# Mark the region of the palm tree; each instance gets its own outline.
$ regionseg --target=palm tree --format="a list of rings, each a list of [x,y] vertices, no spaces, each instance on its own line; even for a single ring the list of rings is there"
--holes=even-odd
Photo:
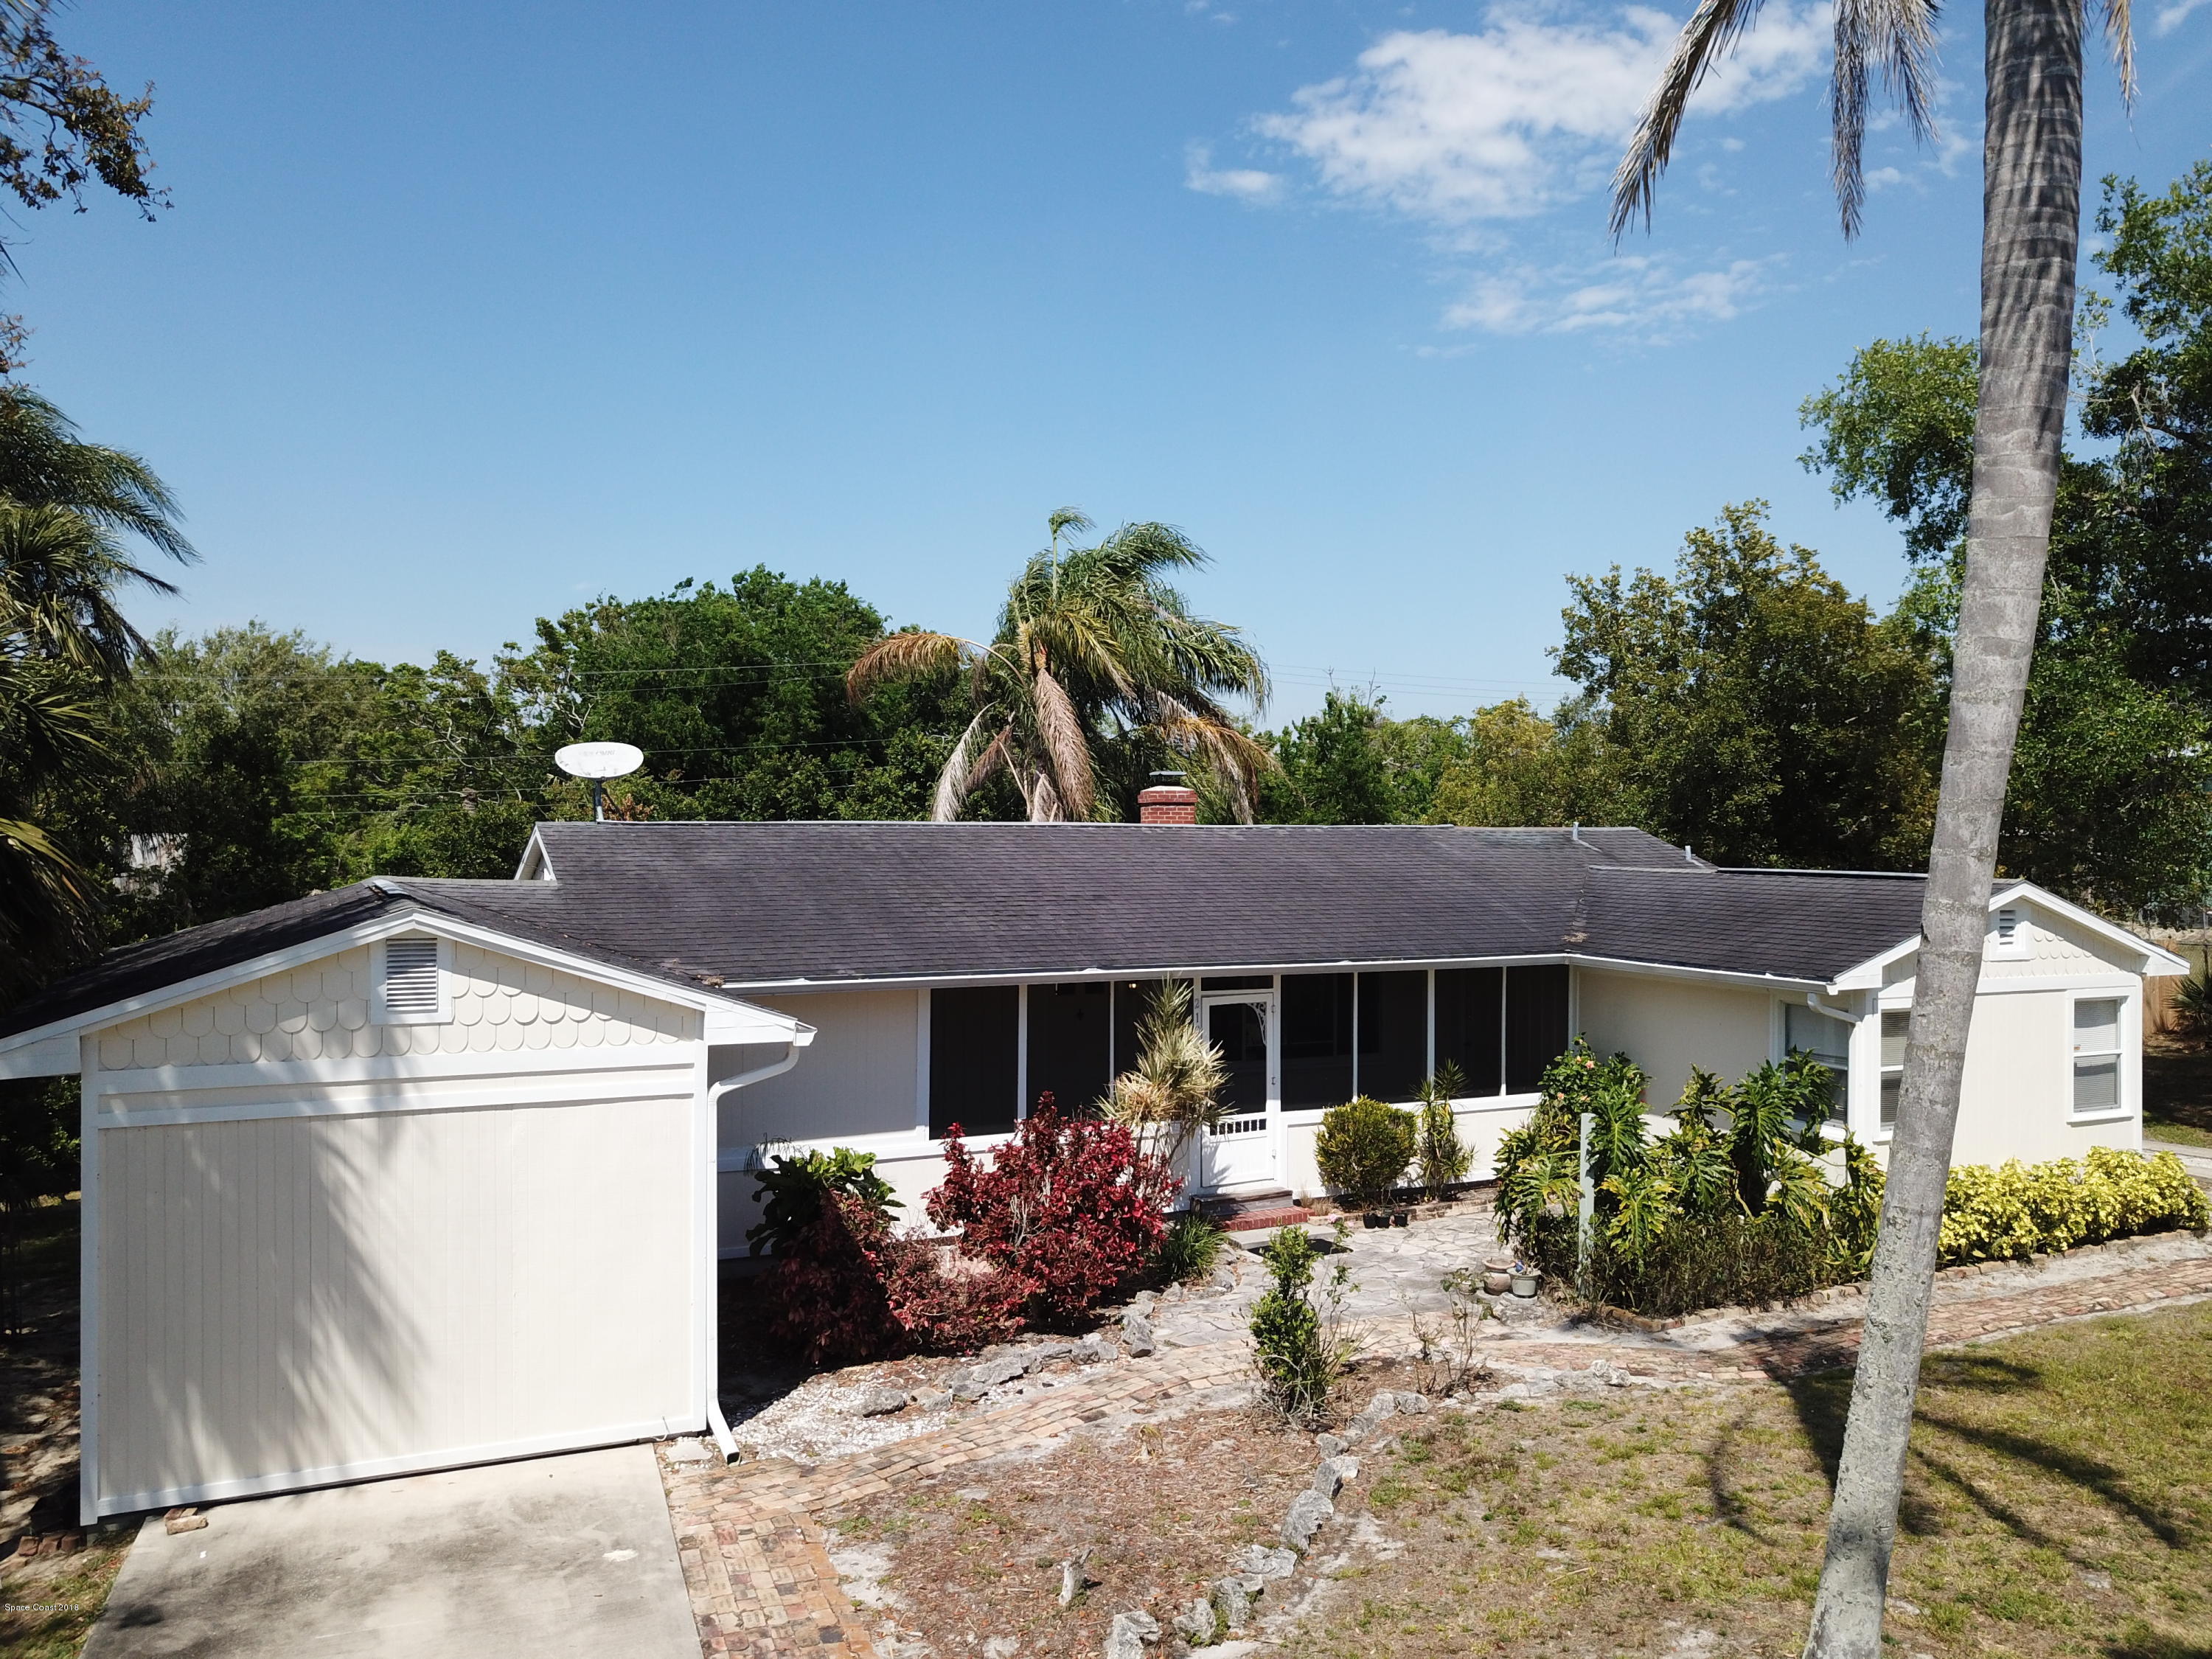
[[[1981,964],[1998,832],[2035,635],[2060,455],[2070,356],[2079,224],[2084,10],[2080,0],[1984,0],[1986,88],[1979,386],[1968,536],[1946,748],[1930,856],[1906,1060],[1848,1425],[1836,1480],[1823,1571],[1805,1650],[1809,1659],[1876,1659],[1972,1006]],[[1863,195],[1860,157],[1872,68],[1879,66],[1917,134],[1927,131],[1936,0],[1838,0],[1832,94],[1834,181],[1845,235],[1855,233]],[[1616,236],[1650,206],[1690,93],[1753,21],[1759,0],[1699,0],[1615,175],[1612,223]],[[2124,92],[2134,88],[2127,0],[2105,0]]]
[[[135,534],[181,562],[197,556],[177,526],[178,507],[162,483],[137,456],[78,441],[72,425],[51,403],[25,387],[0,387],[0,993],[33,984],[91,947],[94,885],[39,819],[57,790],[85,784],[107,760],[100,696],[149,655],[149,643],[117,606],[116,591],[131,586],[170,594],[173,586],[128,556],[121,538]]]
[[[1101,812],[1101,745],[1143,735],[1182,755],[1209,776],[1240,820],[1250,822],[1259,773],[1270,763],[1267,751],[1239,729],[1218,699],[1240,694],[1261,703],[1268,692],[1265,666],[1236,628],[1192,616],[1164,573],[1205,563],[1206,556],[1176,529],[1154,522],[1124,526],[1088,549],[1063,544],[1093,526],[1080,513],[1065,507],[1049,516],[1050,544],[1030,558],[1012,586],[994,637],[988,645],[923,630],[893,634],[866,651],[848,674],[848,692],[856,702],[888,682],[965,672],[974,714],[937,779],[931,817],[951,822],[977,788],[1003,772],[1021,793],[1031,822],[1090,819]]]

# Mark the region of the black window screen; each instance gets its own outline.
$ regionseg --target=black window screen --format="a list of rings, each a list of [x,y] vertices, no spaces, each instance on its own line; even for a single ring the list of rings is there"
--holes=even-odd
[[[1505,1066],[1508,1093],[1534,1092],[1538,1087],[1543,1070],[1568,1047],[1568,969],[1564,965],[1513,967],[1506,969]]]
[[[1139,1029],[1151,1014],[1157,994],[1168,981],[1153,980],[1115,981],[1112,994],[1113,1043],[1110,1061],[1111,1072],[1116,1075],[1132,1070],[1136,1064],[1141,1042]]]
[[[1350,1100],[1352,1088],[1353,1006],[1354,976],[1350,974],[1285,975],[1281,981],[1280,1018],[1282,1037],[1281,1085],[1284,1107],[1291,1109],[1334,1106]]]
[[[1359,1093],[1391,1103],[1413,1101],[1427,1071],[1427,974],[1424,971],[1364,973],[1358,977],[1358,1066],[1355,1083]]]
[[[1439,1070],[1448,1062],[1458,1066],[1470,1096],[1495,1095],[1504,1091],[1503,969],[1492,967],[1466,969],[1439,969],[1436,975],[1436,1059]]]
[[[1051,1091],[1060,1111],[1072,1115],[1090,1115],[1110,1084],[1112,1027],[1109,985],[1101,980],[1069,983],[1030,985],[1028,994],[1028,1103],[1033,1109],[1042,1092]]]
[[[955,1122],[969,1135],[1011,1132],[1017,1119],[1018,990],[1009,986],[933,989],[930,997],[930,1121],[932,1138],[940,1137]]]

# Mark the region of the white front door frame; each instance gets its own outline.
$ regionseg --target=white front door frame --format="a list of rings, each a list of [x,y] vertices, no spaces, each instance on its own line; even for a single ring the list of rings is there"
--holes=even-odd
[[[1277,1185],[1282,1170],[1279,1003],[1275,988],[1199,993],[1194,1012],[1201,1032],[1209,1032],[1213,1007],[1242,1005],[1258,1009],[1266,1048],[1264,1102],[1256,1110],[1247,1107],[1224,1123],[1230,1134],[1205,1133],[1198,1137],[1192,1153],[1191,1190],[1200,1196],[1241,1188]]]

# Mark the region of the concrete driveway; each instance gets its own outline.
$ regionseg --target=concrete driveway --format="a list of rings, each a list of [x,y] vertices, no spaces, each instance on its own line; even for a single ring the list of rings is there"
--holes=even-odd
[[[85,1659],[699,1659],[701,1652],[652,1448],[630,1446],[210,1506],[207,1528],[169,1535],[159,1516],[147,1522],[125,1560],[103,1615],[84,1650]]]

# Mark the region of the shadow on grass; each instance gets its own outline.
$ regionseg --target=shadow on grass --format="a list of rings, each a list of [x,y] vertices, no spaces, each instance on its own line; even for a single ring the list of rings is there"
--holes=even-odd
[[[2196,1638],[2157,1631],[2141,1620],[2133,1621],[2119,1638],[2105,1644],[2106,1659],[2212,1659],[2212,1646]]]
[[[1931,1431],[2060,1479],[2133,1522],[2170,1548],[2186,1548],[2192,1540],[2170,1515],[2145,1504],[2131,1492],[2124,1473],[2112,1465],[2014,1431],[1974,1423],[1928,1405],[1931,1389],[1951,1395],[2014,1395],[2039,1389],[2046,1382],[2039,1366],[1987,1352],[1968,1352],[1928,1356],[1911,1455],[1929,1478],[1951,1490],[2006,1529],[2031,1544],[2071,1554],[2065,1540],[2042,1529],[2029,1513],[1930,1445]],[[1802,1377],[1786,1386],[1803,1431],[1832,1492],[1850,1401],[1852,1374],[1847,1370]],[[1734,1490],[1733,1431],[1724,1431],[1708,1454],[1708,1477],[1717,1516],[1727,1525],[1751,1532]],[[1928,1536],[1941,1530],[1939,1509],[1907,1486],[1898,1521],[1903,1532]],[[2212,1659],[2212,1649],[2177,1650],[2179,1659]],[[2165,1650],[2155,1650],[2151,1659],[2165,1659]]]

